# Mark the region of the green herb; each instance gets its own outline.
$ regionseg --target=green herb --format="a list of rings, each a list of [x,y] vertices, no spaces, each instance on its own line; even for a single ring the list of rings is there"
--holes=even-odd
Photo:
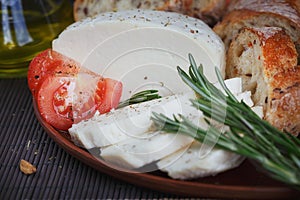
[[[294,136],[288,133],[283,133],[258,116],[243,101],[239,102],[227,88],[218,69],[216,67],[216,73],[219,81],[226,93],[226,95],[218,89],[211,83],[207,79],[204,75],[202,66],[197,67],[193,57],[189,55],[190,64],[189,75],[178,66],[178,72],[183,81],[197,93],[199,98],[192,100],[192,105],[201,110],[206,118],[206,122],[210,125],[208,129],[204,129],[195,125],[182,115],[176,115],[171,119],[161,114],[154,113],[152,118],[155,124],[164,131],[185,134],[193,137],[198,141],[203,142],[204,140],[210,142],[215,143],[217,147],[242,155],[259,163],[268,173],[272,177],[300,189],[300,140]],[[212,124],[212,122],[218,122],[218,124],[223,124],[227,127],[226,131],[222,131]]]
[[[117,108],[121,108],[126,106],[139,103],[156,99],[160,98],[162,97],[158,94],[158,90],[146,90],[137,93],[133,95],[128,99],[124,101],[120,102]]]

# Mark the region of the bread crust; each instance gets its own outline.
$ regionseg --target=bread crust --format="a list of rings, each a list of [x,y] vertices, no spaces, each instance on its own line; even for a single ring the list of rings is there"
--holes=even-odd
[[[255,105],[259,105],[264,107],[265,119],[278,128],[282,130],[286,130],[297,136],[300,132],[300,70],[297,66],[297,54],[294,43],[289,36],[281,29],[277,27],[265,27],[261,28],[243,28],[230,45],[228,52],[226,68],[226,73],[228,78],[239,77],[243,78],[243,88],[253,91],[252,95]]]
[[[281,17],[284,17],[288,19],[299,26],[300,26],[300,1],[298,0],[231,0],[227,10],[228,13],[234,10],[240,10],[244,9],[253,11],[261,13],[272,13],[277,15]]]
[[[300,1],[296,0],[263,0],[265,1],[257,0],[232,0],[229,5],[228,10],[223,19],[213,28],[216,33],[221,37],[225,44],[227,50],[230,44],[230,43],[242,28],[247,27],[279,27],[285,30],[287,34],[291,37],[296,46],[299,55],[300,53]]]
[[[116,0],[110,1],[104,5],[103,0],[76,0],[74,3],[74,18],[76,22],[84,18],[88,17],[92,17],[100,13],[128,9],[147,9],[165,11],[176,12],[184,14],[201,19],[211,26],[217,23],[226,12],[226,0],[163,0],[129,0],[125,7],[120,0]]]
[[[270,93],[269,97],[270,101],[268,111],[266,114],[266,120],[280,129],[291,133],[295,135],[299,135],[300,131],[300,66],[275,74],[270,84]]]

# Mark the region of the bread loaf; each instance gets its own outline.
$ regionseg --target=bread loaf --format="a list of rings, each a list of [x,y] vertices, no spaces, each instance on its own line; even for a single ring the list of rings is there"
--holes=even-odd
[[[220,20],[221,16],[224,14],[226,5],[226,0],[110,0],[112,1],[104,0],[76,0],[74,4],[74,17],[77,21],[87,17],[91,17],[103,12],[136,9],[147,9],[165,11],[171,11],[176,12],[194,17],[201,19],[211,26]]]
[[[243,27],[281,27],[292,39],[296,46],[299,56],[300,54],[300,0],[235,0],[231,0],[228,9],[228,13],[224,16],[223,20],[214,27],[214,31],[221,37],[225,44],[225,47],[228,48],[229,44]]]
[[[252,91],[252,95],[255,105],[261,105],[264,109],[265,119],[278,128],[282,130],[286,130],[296,135],[300,134],[300,66],[297,66],[297,54],[294,43],[289,36],[281,28],[273,27],[266,27],[262,28],[243,28],[240,32],[233,40],[228,48],[226,68],[226,73],[228,78],[237,77],[242,77],[243,83],[243,89]]]

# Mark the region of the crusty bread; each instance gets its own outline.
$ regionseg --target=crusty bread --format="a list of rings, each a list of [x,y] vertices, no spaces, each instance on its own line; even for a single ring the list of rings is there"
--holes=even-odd
[[[83,19],[87,17],[91,17],[103,12],[123,10],[136,9],[146,9],[168,11],[176,12],[188,15],[193,17],[200,18],[208,24],[212,26],[222,17],[226,10],[226,0],[114,0],[110,1],[106,0],[76,0],[74,4],[74,19],[77,21]]]
[[[273,27],[265,27],[263,28],[243,28],[230,44],[227,54],[226,72],[227,78],[238,77],[242,77],[243,83],[243,89],[252,91],[252,95],[255,105],[260,105],[264,107],[265,119],[278,128],[282,130],[284,129],[296,135],[300,132],[300,66],[297,67],[297,54],[295,46],[291,39],[281,28]]]
[[[214,31],[221,37],[225,44],[226,50],[230,43],[241,29],[244,27],[280,27],[286,31],[286,32],[292,39],[296,45],[296,48],[300,56],[300,0],[236,0],[232,0],[228,8],[228,12],[221,21],[214,27]]]

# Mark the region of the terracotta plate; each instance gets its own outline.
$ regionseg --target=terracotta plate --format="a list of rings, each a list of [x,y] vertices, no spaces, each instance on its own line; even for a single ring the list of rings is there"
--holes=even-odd
[[[67,152],[84,163],[100,171],[116,178],[127,182],[139,186],[163,192],[189,197],[223,198],[254,199],[286,199],[295,198],[300,196],[300,191],[294,190],[268,177],[254,166],[250,161],[246,160],[242,165],[237,168],[217,175],[213,177],[209,177],[188,181],[183,181],[171,179],[165,174],[158,171],[150,173],[142,173],[126,172],[114,166],[110,166],[101,160],[94,157],[87,151],[73,144],[66,133],[59,132],[50,125],[45,122],[41,117],[36,106],[35,102],[33,102],[36,116],[50,137]]]

